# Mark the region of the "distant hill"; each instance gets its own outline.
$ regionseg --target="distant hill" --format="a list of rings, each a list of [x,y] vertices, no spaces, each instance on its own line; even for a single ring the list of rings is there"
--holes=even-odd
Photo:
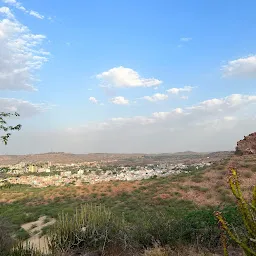
[[[157,154],[132,154],[100,153],[78,154],[67,153],[59,152],[55,152],[38,154],[20,155],[0,155],[0,165],[17,164],[21,162],[30,163],[34,163],[45,162],[49,161],[53,164],[59,163],[60,164],[65,164],[86,162],[95,161],[110,161],[115,162],[122,164],[127,164],[131,162],[134,164],[139,163],[145,164],[150,163],[157,161],[162,161],[167,160],[176,162],[177,161],[187,161],[191,159],[198,159],[217,158],[225,158],[233,154],[233,152],[227,151],[221,152],[201,153],[189,151],[184,152]]]

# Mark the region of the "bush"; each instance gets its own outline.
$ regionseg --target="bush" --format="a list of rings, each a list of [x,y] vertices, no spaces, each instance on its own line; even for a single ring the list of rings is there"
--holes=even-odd
[[[231,174],[229,178],[229,183],[231,190],[237,201],[238,209],[243,221],[243,232],[237,232],[233,227],[233,222],[231,221],[226,222],[227,220],[220,211],[214,212],[218,220],[221,232],[224,251],[224,255],[227,256],[228,254],[227,248],[226,235],[242,248],[245,254],[246,255],[251,256],[256,255],[256,186],[254,186],[252,196],[252,202],[248,203],[244,198],[242,192],[240,188],[240,183],[236,169],[232,169]],[[232,223],[232,226],[228,224],[228,223]]]
[[[147,213],[145,212],[143,216],[138,216],[133,224],[132,235],[133,241],[135,241],[139,247],[144,248],[148,248],[154,246],[156,242],[157,243],[162,246],[167,245],[171,239],[172,233],[172,228],[173,222],[171,218],[165,214],[160,213],[162,212],[151,213]]]
[[[221,235],[220,231],[216,225],[217,221],[212,214],[213,210],[214,209],[209,208],[205,209],[201,209],[193,211],[189,213],[180,220],[173,225],[172,236],[172,241],[168,244],[180,244],[195,245],[206,248],[210,250],[213,250],[221,245]],[[239,229],[241,225],[242,221],[238,216],[237,209],[233,206],[229,206],[222,209],[223,213],[227,219],[233,222],[235,226]]]
[[[11,235],[12,233],[12,227],[5,219],[1,218],[0,219],[0,255],[3,256],[8,255],[9,250],[10,250],[13,245],[14,240],[13,240]]]
[[[16,233],[16,238],[19,240],[25,240],[29,238],[30,236],[28,232],[22,228],[20,228]]]
[[[137,242],[139,247],[146,248],[152,248],[156,242],[161,247],[168,245],[172,247],[176,247],[179,245],[193,245],[208,249],[213,250],[221,246],[221,235],[220,231],[216,225],[217,222],[212,213],[215,210],[212,208],[193,210],[186,214],[181,214],[178,218],[178,216],[173,217],[167,214],[161,214],[160,212],[152,213],[144,213],[137,222],[133,224],[134,229],[132,234],[133,240]],[[236,206],[229,206],[222,209],[222,210],[226,218],[234,223],[238,230],[241,225],[242,221],[237,212]]]
[[[43,254],[38,250],[30,246],[30,244],[23,245],[22,243],[19,243],[15,245],[9,253],[8,256],[45,256],[47,255]]]
[[[74,215],[60,214],[55,224],[49,229],[48,240],[49,247],[54,255],[59,252],[80,251],[88,251],[96,249],[103,252],[108,246],[113,246],[125,248],[128,243],[128,239],[127,224],[121,219],[114,216],[110,210],[102,206],[90,205],[85,205],[78,209],[77,209]]]
[[[145,256],[169,256],[169,250],[165,248],[161,247],[160,247],[156,245],[154,248],[149,249],[145,250],[144,254],[142,255]]]

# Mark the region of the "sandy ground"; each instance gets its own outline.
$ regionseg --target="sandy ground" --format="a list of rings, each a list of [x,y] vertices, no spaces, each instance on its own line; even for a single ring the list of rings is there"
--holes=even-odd
[[[42,232],[42,228],[49,226],[55,223],[57,221],[56,220],[52,218],[47,222],[45,224],[45,221],[47,217],[46,216],[42,216],[36,221],[23,224],[21,227],[25,230],[30,234],[30,238],[25,241],[24,244],[25,245],[28,243],[34,248],[38,249],[43,252],[47,252],[48,250],[48,248],[46,238],[45,236],[40,236]]]

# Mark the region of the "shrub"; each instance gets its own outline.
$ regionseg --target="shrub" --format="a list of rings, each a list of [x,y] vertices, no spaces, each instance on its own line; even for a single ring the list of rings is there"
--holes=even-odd
[[[171,240],[169,241],[169,245],[175,245],[179,244],[188,245],[194,245],[206,248],[210,250],[213,250],[221,245],[221,234],[219,230],[216,225],[217,221],[212,214],[214,208],[205,208],[196,210],[190,212],[179,220],[173,221],[171,232]],[[242,222],[237,213],[236,207],[232,206],[228,206],[222,209],[224,215],[229,221],[233,222],[234,225],[238,230]]]
[[[38,250],[34,248],[27,243],[26,245],[21,244],[23,243],[19,243],[15,245],[9,253],[8,256],[45,256],[47,255],[43,254]]]
[[[240,188],[240,183],[236,169],[232,169],[231,174],[229,178],[229,183],[231,190],[237,201],[238,208],[239,212],[242,217],[243,221],[244,232],[240,233],[233,229],[226,221],[221,212],[218,211],[214,213],[218,220],[220,228],[222,232],[222,240],[224,251],[224,255],[226,256],[228,255],[226,239],[227,234],[235,243],[241,247],[246,255],[251,256],[256,255],[256,186],[254,186],[252,196],[252,202],[248,203],[244,198],[242,192]]]
[[[30,236],[28,232],[22,228],[20,228],[16,233],[16,238],[19,240],[25,240],[29,238]]]
[[[169,256],[169,250],[166,248],[160,247],[156,244],[154,247],[154,248],[149,249],[145,250],[144,254],[142,255],[145,256]]]
[[[69,215],[64,213],[60,214],[55,224],[49,229],[48,240],[49,247],[53,253],[73,251],[85,251],[95,249],[102,251],[109,246],[126,247],[128,240],[127,226],[124,220],[120,219],[113,215],[111,211],[102,206],[90,205],[87,204],[76,210],[75,215]]]
[[[1,218],[0,219],[0,255],[4,255],[2,256],[8,255],[8,253],[12,246],[14,241],[13,240],[11,235],[12,231],[12,227],[5,219]]]
[[[135,222],[133,223],[132,236],[134,241],[136,241],[137,245],[138,246],[144,248],[148,248],[152,247],[157,243],[162,246],[168,244],[171,239],[172,233],[172,227],[173,223],[172,219],[169,218],[167,214],[164,214],[160,212],[151,213],[147,212],[144,213],[144,214],[135,219]]]

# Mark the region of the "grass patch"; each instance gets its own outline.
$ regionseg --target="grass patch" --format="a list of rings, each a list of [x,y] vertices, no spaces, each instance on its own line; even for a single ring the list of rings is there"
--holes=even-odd
[[[30,236],[28,232],[22,228],[20,228],[16,233],[15,235],[16,239],[21,240],[25,240],[29,238]]]

